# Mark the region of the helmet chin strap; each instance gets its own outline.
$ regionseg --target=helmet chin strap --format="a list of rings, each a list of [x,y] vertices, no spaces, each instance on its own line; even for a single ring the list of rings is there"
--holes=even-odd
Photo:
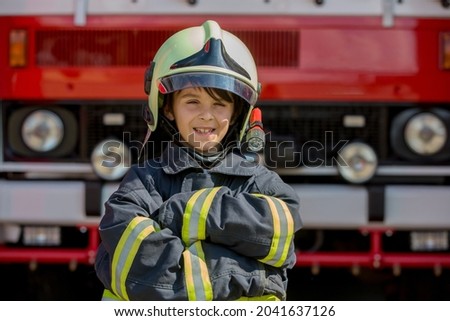
[[[150,128],[155,124],[154,118],[149,108],[148,104],[144,104],[143,107],[142,111],[143,113],[143,117],[147,125],[147,132],[145,137],[141,148],[139,152],[138,159],[138,163],[140,160],[143,152],[147,143],[150,138],[152,131]]]

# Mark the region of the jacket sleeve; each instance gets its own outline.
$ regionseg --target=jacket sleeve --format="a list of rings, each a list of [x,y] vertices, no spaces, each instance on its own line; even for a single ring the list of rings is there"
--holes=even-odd
[[[145,184],[151,186],[148,182],[144,183],[132,167],[117,191],[113,193],[105,205],[105,214],[100,222],[99,229],[101,240],[96,259],[96,272],[103,285],[118,297],[124,300],[149,299],[157,299],[180,300],[187,298],[183,285],[183,280],[181,275],[180,262],[184,247],[179,237],[169,229],[160,227],[158,223],[152,219],[152,215],[159,207],[163,203],[160,194],[153,188],[147,190]]]
[[[267,171],[262,177],[256,177],[252,191],[236,193],[226,187],[205,188],[196,192],[187,200],[162,204],[164,209],[161,213],[160,222],[176,233],[180,233],[183,241],[188,243],[200,239],[207,239],[214,243],[223,245],[235,251],[241,255],[257,259],[263,263],[276,267],[292,267],[295,263],[295,258],[293,238],[295,233],[302,225],[299,213],[299,200],[295,191],[273,172]],[[187,201],[184,206],[176,205]]]

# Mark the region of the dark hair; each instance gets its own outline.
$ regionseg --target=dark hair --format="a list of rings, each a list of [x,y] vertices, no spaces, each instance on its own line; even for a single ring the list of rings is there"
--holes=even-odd
[[[248,104],[244,99],[237,95],[231,92],[221,89],[214,88],[210,87],[201,87],[207,92],[210,97],[217,100],[224,100],[227,102],[234,103],[234,110],[231,121],[230,121],[233,125],[237,119],[238,120],[243,113],[245,108]],[[171,112],[173,109],[173,99],[174,93],[164,95],[164,102],[162,106],[167,106]]]

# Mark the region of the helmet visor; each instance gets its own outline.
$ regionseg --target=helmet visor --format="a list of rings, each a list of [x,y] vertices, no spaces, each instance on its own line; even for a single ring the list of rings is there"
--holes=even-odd
[[[164,77],[159,80],[158,88],[161,93],[165,94],[188,88],[197,87],[207,87],[221,89],[231,92],[241,97],[251,105],[255,105],[258,97],[257,92],[249,85],[231,76],[222,74],[202,72],[192,72],[190,73],[182,73]]]

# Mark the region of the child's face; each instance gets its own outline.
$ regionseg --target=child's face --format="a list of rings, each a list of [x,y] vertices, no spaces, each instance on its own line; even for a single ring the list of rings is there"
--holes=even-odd
[[[211,97],[203,88],[187,88],[174,93],[172,110],[166,106],[164,109],[164,113],[169,120],[175,121],[182,139],[198,151],[203,152],[214,152],[218,148],[220,143],[227,133],[234,110],[234,103]]]

